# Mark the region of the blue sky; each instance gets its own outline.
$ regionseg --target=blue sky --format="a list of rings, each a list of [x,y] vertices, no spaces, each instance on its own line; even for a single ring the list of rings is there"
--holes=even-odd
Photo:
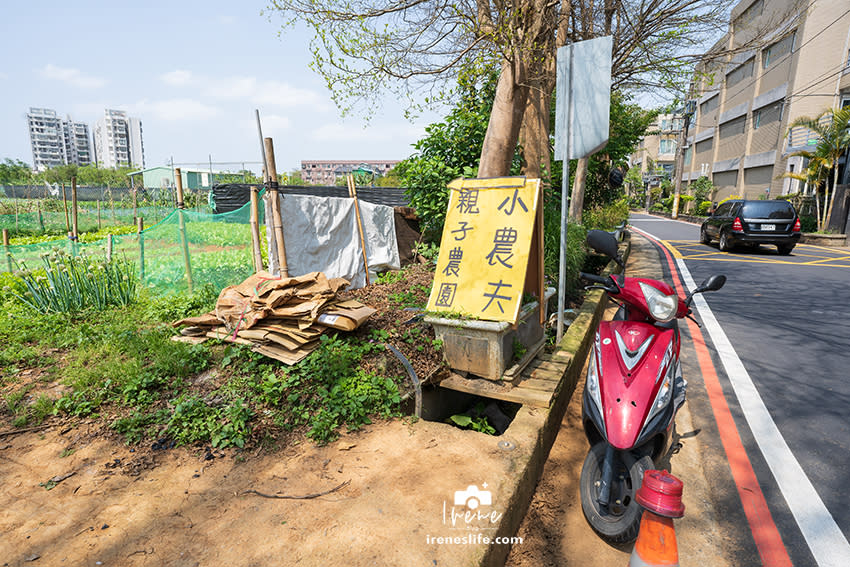
[[[261,159],[254,110],[259,108],[264,136],[273,136],[278,170],[299,169],[301,159],[385,160],[407,158],[413,151],[411,145],[424,134],[424,126],[444,116],[444,108],[423,116],[413,123],[404,118],[403,109],[389,97],[368,124],[359,112],[342,119],[320,77],[308,68],[310,57],[306,30],[281,30],[279,17],[260,15],[266,4],[263,0],[153,1],[128,3],[82,0],[72,3],[52,1],[44,2],[6,2],[0,26],[0,146],[0,158],[20,159],[31,164],[32,158],[25,115],[30,107],[48,107],[92,126],[107,108],[125,110],[143,121],[146,166],[166,165],[173,156],[174,163],[204,165],[212,155],[213,168],[235,170]]]

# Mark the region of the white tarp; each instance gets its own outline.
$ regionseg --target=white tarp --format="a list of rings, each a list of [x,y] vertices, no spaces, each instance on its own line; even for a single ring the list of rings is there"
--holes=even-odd
[[[280,198],[287,266],[289,276],[297,276],[316,271],[324,272],[328,278],[341,277],[351,282],[350,289],[357,289],[367,285],[360,238],[353,199],[342,198],[288,195],[281,193]],[[394,223],[394,211],[392,207],[359,201],[370,273],[374,272],[401,268]],[[280,275],[272,226],[270,200],[265,200],[267,235],[269,247],[269,272]]]

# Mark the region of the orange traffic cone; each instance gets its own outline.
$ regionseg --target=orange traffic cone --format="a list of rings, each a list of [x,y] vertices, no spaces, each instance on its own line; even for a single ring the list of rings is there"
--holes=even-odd
[[[629,567],[679,567],[678,550],[673,519],[684,516],[684,506],[681,499],[683,484],[679,479],[665,471],[650,470],[645,472],[643,483],[635,496],[636,501],[644,508],[638,535],[630,560]]]

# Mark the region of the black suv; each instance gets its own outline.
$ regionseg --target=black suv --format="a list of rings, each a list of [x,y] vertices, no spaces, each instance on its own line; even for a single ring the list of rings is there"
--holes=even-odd
[[[759,244],[771,244],[777,246],[779,254],[787,255],[791,252],[800,238],[800,220],[794,208],[787,200],[729,200],[720,204],[710,217],[701,226],[700,241],[706,245],[713,239],[718,239],[720,251],[730,251],[736,244],[741,243],[757,248]]]

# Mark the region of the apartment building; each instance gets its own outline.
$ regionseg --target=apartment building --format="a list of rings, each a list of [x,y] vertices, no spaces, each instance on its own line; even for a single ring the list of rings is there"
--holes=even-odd
[[[123,167],[127,166],[144,169],[144,153],[142,124],[139,119],[130,117],[123,111],[106,109],[103,117],[96,122],[94,128],[94,145],[97,164],[101,167]]]
[[[93,153],[90,138],[89,128],[87,124],[73,121],[69,115],[68,119],[62,121],[62,128],[63,140],[65,151],[66,163],[82,166],[93,164]]]
[[[675,169],[675,157],[679,134],[684,125],[684,118],[678,114],[661,114],[647,129],[647,134],[641,139],[637,151],[631,155],[631,165],[638,168],[646,185],[650,187],[659,185],[662,179],[671,179]]]
[[[743,0],[732,10],[728,32],[705,54],[694,80],[696,109],[687,140],[682,177],[684,184],[695,180],[701,175],[709,175],[718,190],[716,201],[734,194],[748,198],[771,197],[805,190],[799,182],[782,176],[787,172],[800,172],[806,165],[803,158],[789,154],[816,144],[815,134],[804,128],[794,128],[789,134],[787,125],[800,116],[816,116],[826,109],[850,105],[850,4],[845,0]],[[845,166],[843,183],[847,183],[848,172]]]
[[[91,146],[88,127],[85,123],[76,122],[72,120],[70,116],[66,119],[61,119],[53,109],[31,107],[26,115],[33,158],[33,167],[36,172],[41,172],[51,167],[67,164],[86,165],[91,164]]]
[[[399,160],[366,161],[344,160],[301,160],[301,175],[304,182],[317,185],[334,185],[336,179],[341,176],[346,175],[359,168],[367,168],[373,171],[378,175],[384,175],[399,163]]]

